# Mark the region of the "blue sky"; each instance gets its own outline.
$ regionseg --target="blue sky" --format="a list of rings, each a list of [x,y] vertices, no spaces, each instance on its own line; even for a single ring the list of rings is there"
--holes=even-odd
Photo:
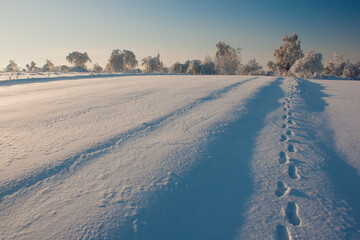
[[[95,64],[105,65],[113,49],[125,49],[133,51],[139,60],[150,55],[154,56],[159,52],[164,63],[169,66],[177,61],[183,62],[189,59],[204,59],[207,55],[213,57],[216,50],[215,45],[219,40],[242,49],[242,58],[244,62],[254,58],[264,66],[268,60],[273,60],[272,54],[275,48],[281,45],[281,38],[284,33],[290,34],[294,32],[299,33],[303,51],[312,49],[324,54],[324,63],[330,59],[334,51],[342,52],[352,61],[360,61],[360,0],[337,1],[329,0],[276,1],[258,0],[233,1],[225,0],[220,1],[190,0],[165,1],[161,0],[64,0],[60,1],[44,0],[0,0],[0,22],[1,26],[0,49],[0,66],[6,66],[10,58],[22,66],[33,60],[41,67],[50,58],[56,65],[67,64],[65,57],[71,51],[86,51]]]

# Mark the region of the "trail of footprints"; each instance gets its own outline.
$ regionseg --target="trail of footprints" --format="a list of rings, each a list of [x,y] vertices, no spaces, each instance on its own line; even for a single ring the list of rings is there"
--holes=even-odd
[[[295,124],[294,120],[291,118],[293,115],[291,109],[293,91],[294,87],[291,85],[288,94],[283,105],[285,114],[283,114],[282,119],[286,122],[282,126],[286,133],[281,134],[279,141],[285,143],[286,147],[285,151],[280,151],[278,161],[282,165],[287,165],[288,169],[287,171],[289,179],[296,180],[300,178],[296,165],[290,161],[289,155],[297,151],[296,147],[291,143],[289,141],[294,134],[294,132],[288,128]],[[299,209],[298,205],[294,202],[288,202],[286,207],[284,205],[286,220],[291,224],[296,227],[301,225],[301,219],[298,214]],[[291,239],[290,233],[286,225],[278,224],[275,230],[275,238],[278,240],[287,240]],[[285,197],[292,189],[284,182],[278,180],[276,189],[274,193],[279,198]]]

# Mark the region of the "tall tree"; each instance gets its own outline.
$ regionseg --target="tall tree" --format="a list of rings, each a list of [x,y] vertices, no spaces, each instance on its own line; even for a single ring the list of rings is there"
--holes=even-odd
[[[241,49],[239,48],[233,48],[229,45],[228,45],[223,42],[219,42],[216,44],[217,50],[215,60],[216,70],[217,70],[219,74],[236,74],[239,68],[241,61],[240,57],[240,53]]]
[[[302,51],[300,47],[300,40],[297,34],[295,33],[289,36],[285,34],[282,38],[283,45],[281,46],[277,49],[276,48],[273,55],[275,58],[275,62],[269,61],[267,65],[268,67],[274,71],[277,75],[282,76],[287,76],[289,71],[292,66],[296,61],[304,56]]]

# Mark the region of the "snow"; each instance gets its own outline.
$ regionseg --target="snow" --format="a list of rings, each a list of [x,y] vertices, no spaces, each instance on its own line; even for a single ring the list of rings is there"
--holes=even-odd
[[[359,82],[267,77],[222,76],[150,75],[109,75],[73,74],[54,76],[37,76],[11,81],[4,73],[0,82],[0,234],[3,239],[269,239],[358,239],[360,235],[359,173],[360,169]]]

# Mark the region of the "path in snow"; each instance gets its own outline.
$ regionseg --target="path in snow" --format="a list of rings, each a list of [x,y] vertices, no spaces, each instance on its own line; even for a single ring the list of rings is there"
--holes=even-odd
[[[53,79],[31,79],[0,82],[0,215],[0,236],[5,239],[73,239],[84,238],[119,239],[318,239],[359,239],[360,235],[359,172],[359,135],[357,105],[346,108],[350,118],[342,117],[344,106],[352,99],[357,99],[355,82],[311,81],[285,78],[222,76],[73,76]],[[352,86],[339,88],[340,84]],[[350,92],[348,99],[342,97]]]

